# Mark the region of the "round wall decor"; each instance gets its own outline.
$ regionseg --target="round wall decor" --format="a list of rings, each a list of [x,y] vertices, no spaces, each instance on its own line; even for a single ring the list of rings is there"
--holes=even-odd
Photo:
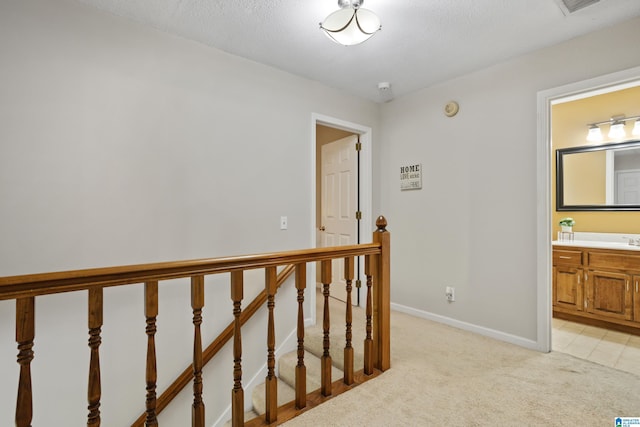
[[[447,117],[451,117],[455,116],[458,112],[459,111],[459,107],[458,103],[454,101],[451,101],[446,104],[444,108],[444,112]]]

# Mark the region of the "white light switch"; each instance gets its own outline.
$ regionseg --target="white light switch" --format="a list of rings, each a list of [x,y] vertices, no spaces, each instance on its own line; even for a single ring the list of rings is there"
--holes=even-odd
[[[288,220],[287,216],[281,216],[280,221],[280,229],[282,230],[286,230],[288,227]]]

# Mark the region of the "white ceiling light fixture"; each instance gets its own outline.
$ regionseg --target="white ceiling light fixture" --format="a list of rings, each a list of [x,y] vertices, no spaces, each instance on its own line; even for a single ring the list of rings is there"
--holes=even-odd
[[[320,28],[335,42],[347,46],[360,44],[368,39],[381,29],[380,18],[371,10],[360,8],[364,0],[338,0],[339,10],[332,13],[320,24]]]
[[[636,136],[640,136],[640,118],[636,120],[632,131],[632,135]]]

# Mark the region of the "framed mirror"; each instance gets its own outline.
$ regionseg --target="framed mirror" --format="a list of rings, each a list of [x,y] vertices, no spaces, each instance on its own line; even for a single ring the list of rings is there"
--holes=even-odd
[[[556,211],[640,211],[640,140],[618,143],[606,144],[595,146],[584,146],[560,149],[556,150]]]

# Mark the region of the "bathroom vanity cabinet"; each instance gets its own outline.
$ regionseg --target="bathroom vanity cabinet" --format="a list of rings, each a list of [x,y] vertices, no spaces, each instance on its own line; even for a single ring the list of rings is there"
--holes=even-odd
[[[558,244],[553,246],[553,311],[555,317],[617,329],[640,335],[640,250],[595,248]]]

